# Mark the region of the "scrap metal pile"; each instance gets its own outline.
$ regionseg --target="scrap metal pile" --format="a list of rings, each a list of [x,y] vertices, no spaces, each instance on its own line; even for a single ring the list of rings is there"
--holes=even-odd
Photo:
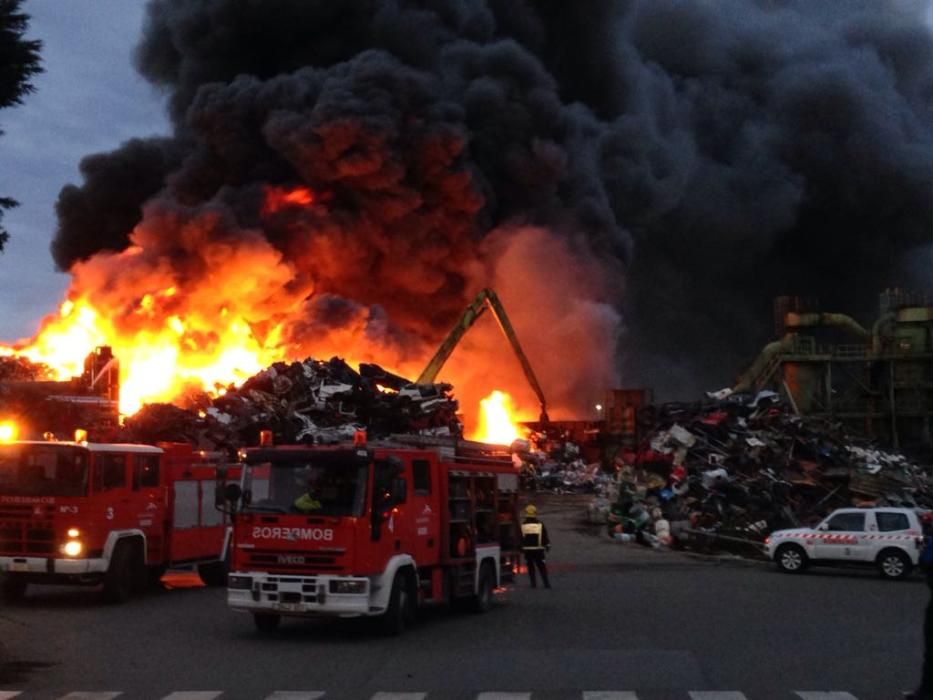
[[[591,493],[606,494],[612,479],[599,462],[589,463],[582,458],[580,447],[570,440],[558,435],[549,435],[545,433],[531,433],[528,439],[515,440],[511,446],[513,463],[519,468],[521,482],[524,490],[557,493]]]
[[[191,407],[186,409],[166,404],[152,404],[126,419],[121,439],[139,442],[180,441],[193,443],[204,449],[222,450],[258,444],[259,430],[271,429],[277,443],[325,444],[350,439],[361,429],[375,437],[398,433],[416,433],[462,437],[462,426],[457,416],[458,402],[452,397],[450,384],[416,385],[373,364],[362,364],[357,372],[340,358],[322,361],[309,358],[301,362],[275,364],[251,378],[238,388],[230,388],[217,399],[202,395],[190,398]]]
[[[884,505],[927,508],[933,505],[933,483],[926,471],[896,451],[884,450],[833,422],[795,415],[773,392],[762,392],[756,396],[736,395],[696,404],[672,403],[647,408],[640,417],[646,437],[637,451],[621,451],[615,459],[616,478],[609,493],[590,504],[590,519],[608,523],[609,534],[616,539],[655,546],[670,545],[754,553],[767,534],[778,528],[811,525],[834,508],[857,505]]]

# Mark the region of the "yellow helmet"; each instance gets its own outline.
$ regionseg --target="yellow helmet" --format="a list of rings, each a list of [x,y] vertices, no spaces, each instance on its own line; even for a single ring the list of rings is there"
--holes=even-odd
[[[530,516],[534,516],[537,514],[537,510],[535,506],[531,504],[530,504],[526,506],[525,511],[526,515]]]

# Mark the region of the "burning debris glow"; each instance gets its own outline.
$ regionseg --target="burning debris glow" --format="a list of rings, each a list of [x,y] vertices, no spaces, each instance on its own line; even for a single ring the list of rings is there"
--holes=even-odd
[[[521,432],[516,422],[515,412],[510,395],[496,389],[487,397],[480,401],[481,407],[477,429],[472,439],[487,443],[508,445],[521,436]]]
[[[263,211],[264,214],[272,214],[288,207],[305,207],[313,204],[315,200],[314,193],[306,187],[299,187],[292,189],[284,189],[273,187],[267,188]]]
[[[0,443],[10,442],[16,439],[17,433],[16,425],[11,422],[2,422],[0,425]]]
[[[180,315],[163,316],[164,321],[136,332],[121,332],[111,320],[110,314],[100,313],[86,300],[76,299],[64,302],[57,316],[49,320],[31,345],[20,348],[2,347],[3,354],[16,354],[48,365],[58,380],[82,374],[84,357],[96,346],[110,345],[121,364],[120,413],[131,416],[146,403],[175,400],[189,386],[216,394],[216,388],[239,383],[283,357],[279,348],[261,346],[252,335],[248,322],[228,314],[219,314],[222,322],[206,323],[193,309]],[[158,294],[146,293],[141,298],[136,310],[155,320],[160,316],[158,297],[173,297],[176,293],[174,287]]]

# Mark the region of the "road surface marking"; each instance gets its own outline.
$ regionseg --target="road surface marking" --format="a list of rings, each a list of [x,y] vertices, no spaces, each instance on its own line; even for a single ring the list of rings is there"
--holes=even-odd
[[[10,700],[20,695],[22,691],[0,691],[0,700]]]

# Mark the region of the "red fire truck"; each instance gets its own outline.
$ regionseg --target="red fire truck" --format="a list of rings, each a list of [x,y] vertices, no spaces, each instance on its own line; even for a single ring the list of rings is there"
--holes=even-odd
[[[462,601],[481,612],[490,608],[494,588],[510,578],[519,556],[518,475],[505,448],[479,443],[400,435],[390,441],[336,446],[262,446],[240,452],[244,468],[243,488],[230,483],[224,495],[235,521],[227,600],[233,610],[252,613],[257,628],[264,633],[276,629],[282,616],[380,617],[386,631],[398,635],[413,617],[416,606]]]
[[[102,584],[106,599],[121,603],[153,581],[157,581],[169,566],[194,563],[206,585],[224,585],[226,578],[226,554],[232,529],[224,515],[214,507],[217,465],[187,444],[141,445],[51,441],[0,442],[0,570],[3,574],[3,594],[8,601],[23,597],[29,584]],[[230,478],[237,477],[237,467],[225,470]]]

